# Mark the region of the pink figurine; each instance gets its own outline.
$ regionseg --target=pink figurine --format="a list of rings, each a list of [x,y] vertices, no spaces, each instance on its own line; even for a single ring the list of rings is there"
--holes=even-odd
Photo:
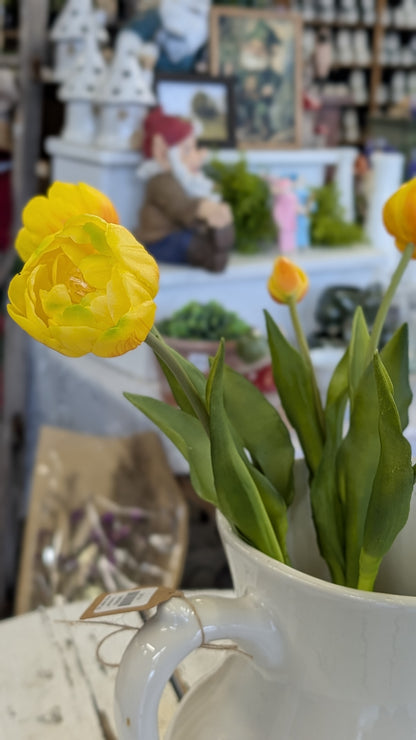
[[[293,186],[293,182],[288,178],[280,178],[272,180],[271,187],[274,198],[273,212],[274,218],[279,230],[279,250],[284,254],[290,253],[296,249],[297,214],[298,208],[298,201]]]

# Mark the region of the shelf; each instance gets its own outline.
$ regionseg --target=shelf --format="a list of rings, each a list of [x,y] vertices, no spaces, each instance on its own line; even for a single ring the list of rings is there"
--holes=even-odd
[[[354,69],[372,69],[372,62],[370,61],[366,63],[359,63],[355,62],[345,63],[344,62],[340,63],[337,62],[332,65],[331,71],[343,70]]]
[[[399,63],[393,63],[395,64],[381,62],[379,65],[384,71],[395,71],[396,69],[414,71],[416,68],[416,59],[411,64]]]
[[[363,21],[351,22],[345,22],[341,20],[334,20],[330,21],[326,20],[314,19],[307,20],[303,19],[303,26],[323,27],[322,26],[337,28],[358,29],[373,31],[377,22],[376,20],[372,23],[368,23]],[[388,23],[382,23],[380,24],[384,31],[393,32],[403,32],[416,33],[416,25],[411,27],[409,26],[398,26]]]
[[[337,28],[358,29],[369,30],[373,30],[375,24],[365,23],[361,21],[350,23],[352,22],[345,22],[338,20],[329,21],[327,20],[320,20],[316,19],[312,20],[307,20],[303,19],[303,25],[306,26],[322,27],[323,26]]]

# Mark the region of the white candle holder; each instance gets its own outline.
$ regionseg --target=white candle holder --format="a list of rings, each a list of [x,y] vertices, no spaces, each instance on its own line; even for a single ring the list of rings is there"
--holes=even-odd
[[[99,105],[98,126],[96,146],[101,148],[113,150],[123,150],[140,149],[141,125],[148,108],[155,104],[156,100],[151,88],[149,77],[142,68],[138,60],[141,46],[140,40],[134,33],[126,31],[119,34],[112,63],[104,85],[96,98]]]
[[[106,15],[103,11],[93,9],[91,0],[68,0],[56,19],[50,31],[49,38],[54,44],[53,79],[57,82],[63,82],[66,78],[80,53],[84,51],[86,44],[86,39],[92,28],[101,43],[108,39],[108,34],[104,26]]]
[[[61,136],[63,140],[76,143],[87,144],[93,141],[96,133],[97,121],[96,122],[95,98],[105,79],[107,68],[98,46],[97,39],[91,24],[91,31],[86,37],[86,43],[84,52],[80,54],[63,84],[59,89],[58,96],[65,104],[65,111],[64,126]]]

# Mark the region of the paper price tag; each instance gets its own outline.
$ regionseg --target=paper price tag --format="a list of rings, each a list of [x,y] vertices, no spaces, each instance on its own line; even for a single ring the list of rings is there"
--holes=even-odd
[[[176,590],[165,587],[146,587],[110,593],[104,593],[97,597],[81,616],[80,620],[133,611],[145,611],[167,601],[174,595],[181,595]]]

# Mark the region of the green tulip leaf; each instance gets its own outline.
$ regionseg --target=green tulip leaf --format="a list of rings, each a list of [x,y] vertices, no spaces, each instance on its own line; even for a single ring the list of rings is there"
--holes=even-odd
[[[173,443],[188,462],[190,467],[190,478],[195,491],[203,499],[215,505],[218,505],[211,462],[210,441],[200,422],[194,417],[176,408],[156,399],[131,393],[124,393],[125,397],[137,408],[145,414]]]
[[[286,545],[286,539],[288,527],[287,508],[285,501],[277,489],[272,484],[269,479],[254,466],[249,464],[248,466],[266,510],[279,543],[282,555],[280,559],[288,565],[290,561]]]
[[[211,366],[207,384],[207,402],[209,410],[211,447],[211,458],[219,509],[247,540],[260,550],[279,561],[284,557],[261,496],[250,472],[248,461],[241,455],[234,441],[230,423],[224,407],[223,388],[224,353],[224,341],[221,341],[217,354]]]
[[[403,434],[398,410],[393,397],[393,387],[388,374],[377,352],[374,358],[374,367],[379,409],[378,429],[380,440],[380,457],[368,506],[359,564],[360,568],[358,588],[372,590],[377,573],[382,559],[405,524],[408,518],[411,498],[414,484],[411,457],[411,446]]]
[[[198,408],[205,412],[205,397],[206,379],[203,373],[179,353],[167,344],[154,327],[147,337],[146,342],[151,348],[165,376],[177,403],[182,410],[191,415],[198,417]]]
[[[269,345],[271,354],[274,379],[279,396],[289,421],[296,431],[303,450],[308,467],[313,475],[316,471],[321,459],[324,442],[319,418],[317,413],[314,390],[310,369],[305,363],[299,352],[288,342],[267,311],[265,312]]]
[[[328,389],[325,413],[326,439],[321,462],[311,483],[311,504],[320,552],[328,564],[334,582],[342,586],[345,582],[344,529],[344,517],[343,506],[338,494],[336,482],[336,465],[337,455],[342,439],[342,428],[348,394],[348,348],[334,371]]]
[[[403,431],[407,427],[409,420],[408,415],[408,411],[412,398],[412,393],[409,381],[408,329],[408,324],[403,324],[393,335],[380,352],[380,356],[391,380],[393,385],[393,395],[399,414]]]
[[[293,499],[294,493],[294,478],[293,474],[294,456],[294,449],[287,426],[282,420],[274,406],[266,399],[262,392],[251,383],[248,379],[229,367],[225,367],[224,374],[224,397],[226,412],[233,426],[240,436],[243,446],[248,449],[252,460],[268,479],[273,487],[280,493],[288,506]]]
[[[351,338],[350,339],[348,356],[349,360],[349,373],[348,371],[350,400],[353,404],[356,389],[359,384],[367,365],[370,339],[368,329],[362,308],[358,306],[355,311],[352,326]]]
[[[380,443],[378,431],[378,420],[379,408],[375,383],[373,364],[370,364],[364,372],[355,392],[350,413],[350,423],[348,433],[341,443],[336,456],[336,476],[337,486],[344,513],[345,529],[345,573],[346,585],[357,588],[359,557],[362,545],[366,515],[380,454]]]

